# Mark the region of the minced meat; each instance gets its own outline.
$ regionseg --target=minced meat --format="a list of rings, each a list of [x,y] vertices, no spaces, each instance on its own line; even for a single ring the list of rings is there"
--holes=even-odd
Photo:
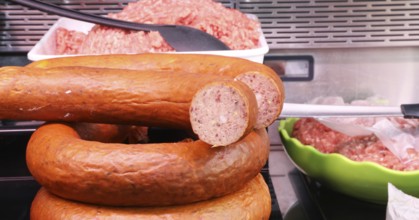
[[[216,37],[222,41],[233,50],[257,48],[259,44],[260,28],[260,24],[256,21],[250,19],[244,14],[237,10],[224,7],[221,3],[216,2],[212,0],[142,0],[137,2],[128,4],[121,12],[107,15],[111,18],[141,23],[158,24],[174,24],[194,27],[210,34]],[[127,53],[158,52],[174,51],[164,40],[158,32],[142,32],[125,30],[107,27],[99,25],[95,25],[91,31],[86,35],[82,33],[67,30],[63,28],[58,28],[56,34],[56,42],[57,54],[104,54]]]
[[[300,140],[300,142],[306,145],[311,145],[323,153],[339,153],[355,161],[369,161],[374,162],[391,169],[404,171],[415,170],[419,170],[419,154],[414,148],[408,148],[407,151],[408,157],[406,158],[400,159],[393,154],[374,134],[366,136],[358,136],[352,137],[333,130],[327,127],[313,118],[304,118],[297,121],[294,126],[292,136]],[[400,120],[394,119],[400,122],[400,126],[405,127],[410,127],[413,125],[405,122],[407,120]]]

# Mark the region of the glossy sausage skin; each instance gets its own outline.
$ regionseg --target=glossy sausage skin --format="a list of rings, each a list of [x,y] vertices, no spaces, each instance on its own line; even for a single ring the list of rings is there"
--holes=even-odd
[[[87,66],[109,68],[131,69],[142,70],[177,71],[182,71],[202,74],[209,75],[232,76],[248,85],[255,93],[258,101],[259,113],[258,120],[256,124],[256,128],[267,127],[277,119],[281,111],[285,97],[283,84],[281,80],[274,70],[266,65],[239,58],[213,55],[191,54],[151,54],[120,55],[78,56],[74,57],[58,58],[37,61],[28,65],[32,67],[44,68],[62,66]]]
[[[129,137],[134,131],[135,127],[134,126],[126,125],[102,124],[103,123],[72,123],[71,126],[75,129],[82,139],[87,140],[93,140],[102,142],[107,143],[116,143],[114,142],[121,143],[127,141]]]
[[[271,212],[271,200],[268,187],[260,174],[247,183],[244,187],[233,193],[222,197],[186,205],[177,206],[142,208],[136,207],[116,207],[92,205],[74,202],[60,198],[50,193],[42,187],[35,197],[31,207],[30,216],[32,220],[38,220],[85,219],[90,219],[113,220],[117,219],[126,220],[150,220],[171,219],[175,220],[196,219],[209,219],[213,220],[222,219],[247,220],[268,220]]]
[[[240,141],[225,147],[213,147],[201,141],[147,144],[128,144],[106,143],[82,140],[73,128],[64,124],[55,123],[43,125],[35,131],[28,144],[26,155],[27,164],[31,173],[38,182],[49,191],[63,198],[95,204],[125,206],[155,206],[183,204],[205,200],[226,195],[238,190],[258,174],[267,161],[269,150],[269,139],[265,128],[253,131]]]
[[[217,138],[210,138],[205,140],[208,144],[217,145],[226,145],[243,138],[255,125],[258,112],[255,96],[250,89],[242,83],[233,81],[232,77],[220,77],[215,75],[203,78],[191,73],[176,72],[170,73],[158,73],[154,71],[146,71],[85,67],[61,67],[46,69],[22,67],[5,67],[0,69],[0,96],[2,101],[0,111],[0,119],[81,122],[125,124],[134,124],[146,126],[191,129],[189,109],[193,100],[203,98],[194,95],[208,84],[217,85],[221,88],[226,87],[229,91],[222,94],[226,97],[241,95],[236,98],[246,103],[246,108],[241,110],[245,117],[239,119],[230,117],[225,120],[239,120],[235,122],[245,127],[235,133],[230,141],[219,142]],[[227,126],[211,129],[209,125],[203,124],[207,129],[201,129],[197,135],[202,136],[224,134],[232,130]],[[217,118],[227,115],[214,106],[208,105],[206,109],[212,112],[213,116]],[[219,104],[224,106],[229,104],[225,100]]]
[[[47,69],[20,67],[2,67],[0,71],[0,96],[1,102],[0,119],[81,122],[122,124],[136,124],[159,127],[190,128],[189,115],[189,109],[190,103],[196,91],[208,83],[220,80],[215,77],[198,78],[193,74],[188,73],[166,74],[158,74],[154,71],[123,70],[82,67],[63,67]]]

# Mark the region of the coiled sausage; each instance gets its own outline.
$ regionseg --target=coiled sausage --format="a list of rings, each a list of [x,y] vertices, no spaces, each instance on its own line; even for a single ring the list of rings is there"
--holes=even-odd
[[[24,67],[2,67],[0,71],[0,96],[1,102],[0,119],[80,122],[126,124],[132,124],[156,127],[167,127],[185,129],[191,129],[190,113],[194,117],[194,121],[200,121],[204,129],[194,129],[197,135],[211,145],[227,145],[240,139],[253,129],[257,115],[257,103],[255,95],[247,86],[240,82],[234,82],[231,77],[222,77],[214,75],[206,77],[199,77],[195,74],[180,72],[169,74],[149,70],[145,71],[87,67],[60,67],[47,69]],[[191,113],[189,111],[193,98],[197,103],[208,102],[207,106],[194,109]],[[195,94],[202,90],[211,90],[216,97]],[[214,118],[217,126],[213,126],[214,120],[201,120],[196,115],[208,115]],[[219,108],[216,106],[230,106],[231,102],[239,103],[233,108]],[[212,84],[212,88],[205,85]],[[214,102],[208,103],[215,98]],[[233,113],[237,113],[239,117]]]
[[[225,196],[205,201],[181,206],[157,207],[144,208],[132,207],[116,207],[92,205],[62,199],[50,193],[43,188],[37,193],[31,207],[30,216],[31,220],[38,220],[85,219],[90,219],[113,220],[117,219],[126,220],[148,220],[171,219],[175,220],[196,219],[218,219],[251,220],[255,219],[260,220],[268,220],[271,212],[271,200],[268,187],[260,174],[236,192]]]
[[[269,154],[269,139],[265,128],[253,131],[240,141],[225,147],[213,147],[199,140],[186,142],[146,144],[128,144],[106,143],[82,140],[74,129],[66,124],[53,123],[44,125],[35,131],[28,143],[26,155],[27,164],[31,173],[40,184],[52,193],[64,198],[94,204],[125,206],[155,206],[183,204],[205,200],[226,195],[238,190],[258,174],[266,162]]]
[[[145,53],[146,54],[122,55],[104,55],[82,56],[49,59],[37,61],[30,64],[27,66],[43,68],[62,66],[85,66],[111,68],[146,70],[157,70],[166,72],[181,71],[199,74],[204,74],[206,78],[210,75],[227,76],[232,76],[248,85],[254,92],[256,96],[259,109],[256,128],[267,127],[277,119],[282,109],[285,97],[284,92],[284,88],[281,80],[274,70],[265,65],[240,58],[220,56],[216,55],[188,54],[173,54]]]

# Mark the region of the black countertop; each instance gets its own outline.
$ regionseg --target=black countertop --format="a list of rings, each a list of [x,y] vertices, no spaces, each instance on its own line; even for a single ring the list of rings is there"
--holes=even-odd
[[[30,63],[30,62],[27,58],[27,57],[26,53],[2,53],[4,54],[0,54],[0,66],[23,66]]]

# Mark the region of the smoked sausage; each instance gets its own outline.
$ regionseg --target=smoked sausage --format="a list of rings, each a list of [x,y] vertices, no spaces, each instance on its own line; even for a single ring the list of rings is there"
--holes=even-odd
[[[75,202],[60,198],[50,193],[46,189],[41,188],[35,197],[30,210],[30,219],[35,220],[90,219],[113,220],[117,219],[130,220],[150,220],[171,219],[175,220],[196,219],[209,219],[216,220],[220,219],[249,220],[269,220],[271,209],[271,200],[268,187],[264,181],[262,176],[259,174],[251,180],[243,187],[237,191],[225,196],[192,204],[177,206],[141,208],[137,207],[118,207],[93,205]]]
[[[187,54],[144,53],[146,54],[122,55],[93,55],[58,58],[36,61],[27,66],[33,67],[44,68],[62,66],[85,66],[111,68],[145,70],[176,71],[181,71],[201,74],[205,74],[205,77],[209,77],[209,75],[232,76],[248,85],[254,92],[256,96],[259,109],[258,118],[256,124],[256,128],[267,127],[277,119],[282,109],[285,97],[284,92],[284,88],[281,80],[274,70],[265,65],[240,58],[220,56],[216,55]]]
[[[141,71],[137,70],[116,69],[87,67],[59,67],[46,69],[25,67],[2,67],[0,71],[0,96],[1,102],[0,119],[55,121],[100,123],[129,124],[158,127],[167,127],[183,129],[191,129],[189,108],[193,99],[212,98],[207,96],[195,96],[196,93],[210,83],[216,83],[217,90],[222,90],[224,98],[220,99],[219,106],[230,105],[229,102],[234,101],[240,103],[239,108],[221,110],[209,105],[205,108],[196,108],[192,114],[204,115],[198,111],[212,111],[211,115],[218,120],[222,118],[222,123],[217,123],[218,127],[207,125],[208,121],[201,125],[207,129],[195,129],[199,137],[206,137],[207,143],[214,145],[227,145],[244,137],[254,126],[258,112],[255,96],[251,90],[241,82],[234,82],[231,77],[222,77],[214,75],[205,77],[199,77],[195,74],[183,72],[179,72],[171,74],[148,70]],[[231,110],[237,111],[241,117],[237,119]],[[219,138],[226,134],[230,134],[229,139]],[[235,125],[235,130],[231,131],[231,125]],[[205,90],[214,89],[206,86]]]
[[[42,186],[55,195],[72,200],[95,204],[122,206],[159,206],[184,204],[201,201],[226,195],[238,190],[258,174],[266,162],[269,154],[269,140],[266,129],[255,130],[239,141],[224,147],[213,147],[199,140],[195,141],[168,143],[132,144],[105,143],[82,140],[75,130],[69,125],[57,123],[51,123],[40,126],[33,134],[28,143],[26,155],[27,166],[34,177]]]
[[[87,140],[93,140],[106,143],[123,142],[127,140],[134,129],[133,126],[125,125],[104,124],[98,123],[75,123],[71,125],[75,129],[82,139]]]

